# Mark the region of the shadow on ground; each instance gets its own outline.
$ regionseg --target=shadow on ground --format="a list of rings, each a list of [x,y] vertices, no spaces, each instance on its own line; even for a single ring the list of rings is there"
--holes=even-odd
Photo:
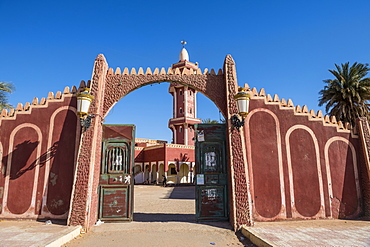
[[[134,213],[134,221],[141,222],[192,222],[196,222],[194,214],[176,214],[156,213]]]
[[[228,221],[211,222],[213,221],[201,221],[197,222],[194,214],[177,214],[155,213],[134,213],[134,221],[139,222],[186,222],[190,223],[207,225],[226,229],[233,229]]]
[[[155,213],[134,213],[134,221],[139,222],[183,222],[197,224],[206,225],[224,229],[233,230],[229,222],[225,221],[214,222],[204,221],[197,222],[194,214],[175,214]],[[234,233],[240,241],[241,245],[251,247],[257,247],[239,231]]]
[[[191,200],[195,200],[195,186],[187,186],[185,187],[173,187],[173,189],[170,194],[165,197],[161,198],[162,199],[182,199]]]
[[[65,219],[58,219],[40,218],[35,221],[47,224],[52,224],[56,225],[67,226],[67,220]]]

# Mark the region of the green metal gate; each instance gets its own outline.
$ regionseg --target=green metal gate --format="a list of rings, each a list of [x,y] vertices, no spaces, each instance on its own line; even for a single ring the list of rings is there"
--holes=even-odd
[[[229,219],[228,193],[227,180],[228,182],[227,170],[226,147],[226,124],[198,124],[195,126],[196,130],[196,142],[195,146],[196,154],[196,219],[199,221],[220,221]]]
[[[106,221],[131,221],[133,218],[133,174],[132,169],[134,162],[134,147],[135,125],[103,125],[103,137],[101,170],[99,190],[99,219]]]

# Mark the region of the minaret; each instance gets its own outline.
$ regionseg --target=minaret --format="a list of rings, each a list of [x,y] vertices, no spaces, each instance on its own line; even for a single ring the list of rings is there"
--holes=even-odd
[[[171,83],[169,89],[169,93],[171,93],[173,97],[173,117],[169,121],[169,127],[173,133],[173,142],[171,143],[177,144],[190,145],[194,145],[194,137],[195,133],[194,128],[194,124],[201,123],[201,120],[196,118],[196,90],[185,85],[180,84],[176,83]],[[190,69],[198,70],[198,65],[189,61],[189,55],[185,47],[186,42],[182,40],[183,47],[180,53],[180,61],[172,65],[172,69],[179,68],[181,72],[185,69]]]

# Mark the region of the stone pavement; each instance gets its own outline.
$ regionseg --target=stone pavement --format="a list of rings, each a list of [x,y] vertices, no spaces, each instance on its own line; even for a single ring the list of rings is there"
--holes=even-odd
[[[195,217],[195,190],[194,186],[184,186],[164,187],[149,185],[135,185],[134,191],[135,195],[134,206],[135,210],[134,215],[134,221],[130,223],[104,223],[98,226],[94,226],[90,231],[64,245],[68,247],[79,247],[83,246],[94,247],[102,246],[107,247],[113,246],[134,247],[189,247],[218,246],[255,246],[240,234],[236,235],[228,222],[207,222],[197,223]]]
[[[259,246],[282,246],[286,247],[293,246],[344,246],[370,246],[370,220],[312,220],[292,221],[270,222],[255,222],[255,227],[244,227],[241,232],[250,239],[254,243]]]
[[[46,224],[45,222],[33,221],[28,221],[24,220],[20,221],[8,221],[0,220],[0,246],[3,247],[40,247],[38,246],[58,247],[71,240],[80,234],[81,227],[70,227],[66,226],[64,222],[58,222],[54,221],[54,224]]]
[[[240,235],[235,235],[226,221],[224,224],[212,224],[214,223],[205,224],[193,222],[179,222],[174,220],[162,222],[142,222],[120,223],[105,223],[99,226],[94,226],[92,230],[85,234],[63,245],[63,247],[113,247],[117,246],[128,247],[205,247],[232,247],[255,246],[251,244],[246,243],[245,239],[241,240]]]
[[[240,233],[234,234],[227,222],[201,223],[195,222],[194,188],[188,187],[178,187],[166,188],[154,186],[135,186],[135,210],[134,223],[106,223],[94,227],[86,234],[80,234],[81,227],[67,227],[64,222],[52,221],[52,225],[36,221],[10,221],[0,220],[0,247],[35,246],[66,246],[70,247],[79,246],[141,246],[188,246],[192,247],[201,246],[308,246],[370,246],[370,219],[354,220],[313,220],[269,222],[255,222],[255,227],[244,227],[241,232],[246,236],[245,240]],[[248,237],[255,245],[249,242]]]

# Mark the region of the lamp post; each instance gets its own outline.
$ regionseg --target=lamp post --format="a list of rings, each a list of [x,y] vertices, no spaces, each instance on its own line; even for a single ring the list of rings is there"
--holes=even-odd
[[[88,88],[84,88],[84,90],[76,95],[77,97],[77,114],[79,115],[80,119],[80,123],[84,130],[85,131],[90,127],[92,118],[96,116],[88,114],[90,106],[94,98],[94,96],[90,94],[90,89]]]
[[[238,114],[241,116],[242,120],[240,120],[239,116],[236,115],[236,114],[231,117],[231,122],[234,128],[238,129],[238,132],[240,127],[244,126],[244,120],[247,115],[248,115],[249,107],[249,103],[250,97],[249,95],[243,87],[239,87],[238,91],[239,91],[234,97],[234,98],[236,101],[238,110]]]

